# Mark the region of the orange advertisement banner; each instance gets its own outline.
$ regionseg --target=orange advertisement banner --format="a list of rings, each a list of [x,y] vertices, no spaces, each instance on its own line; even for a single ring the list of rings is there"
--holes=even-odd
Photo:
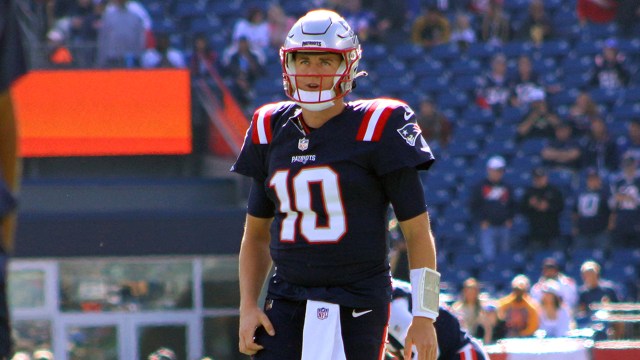
[[[34,71],[21,78],[11,89],[18,124],[20,156],[25,157],[87,156],[167,154],[187,154],[191,152],[191,102],[189,74],[187,70],[164,69],[160,70],[89,70],[67,71]]]

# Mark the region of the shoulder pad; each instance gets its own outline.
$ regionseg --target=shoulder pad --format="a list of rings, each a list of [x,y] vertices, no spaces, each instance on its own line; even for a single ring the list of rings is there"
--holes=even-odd
[[[356,103],[356,107],[362,106],[364,109],[364,115],[357,134],[357,140],[362,141],[375,142],[379,141],[382,135],[385,125],[391,114],[394,110],[403,106],[412,117],[413,113],[407,104],[401,101],[393,99],[382,98],[379,99],[363,101]]]
[[[251,124],[252,130],[252,142],[255,144],[269,144],[272,138],[272,120],[278,116],[274,116],[294,103],[292,102],[282,101],[284,102],[272,103],[266,104],[256,110],[253,115]]]

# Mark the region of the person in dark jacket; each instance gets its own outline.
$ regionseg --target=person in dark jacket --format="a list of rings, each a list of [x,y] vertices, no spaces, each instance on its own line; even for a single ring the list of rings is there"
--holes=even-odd
[[[547,171],[545,168],[539,167],[533,170],[532,185],[526,189],[525,193],[522,198],[521,205],[522,213],[527,217],[529,224],[528,249],[532,251],[560,246],[559,239],[561,234],[560,225],[560,215],[564,207],[564,197],[561,191],[555,186],[549,183]]]
[[[479,225],[479,243],[485,260],[493,260],[497,253],[506,253],[510,250],[511,240],[510,231],[515,211],[515,204],[513,190],[509,185],[504,183],[503,178],[505,171],[506,163],[504,158],[500,156],[492,156],[487,163],[487,177],[476,186],[473,190],[470,202],[470,209],[474,219]]]

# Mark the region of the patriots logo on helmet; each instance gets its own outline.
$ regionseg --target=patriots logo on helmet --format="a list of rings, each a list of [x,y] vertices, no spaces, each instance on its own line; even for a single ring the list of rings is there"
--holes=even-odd
[[[415,123],[409,123],[396,130],[402,137],[410,146],[414,146],[416,141],[421,133],[422,132],[419,126]]]

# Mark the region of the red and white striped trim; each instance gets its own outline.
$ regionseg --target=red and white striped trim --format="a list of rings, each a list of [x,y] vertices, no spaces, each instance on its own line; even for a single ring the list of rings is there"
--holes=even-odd
[[[366,111],[358,132],[357,137],[357,141],[372,141],[374,142],[379,141],[382,135],[385,125],[393,110],[401,106],[405,106],[403,102],[391,99],[378,99],[373,102]]]
[[[477,353],[473,347],[471,343],[469,343],[461,349],[458,353],[460,356],[460,360],[478,360]]]
[[[252,120],[252,139],[253,143],[258,144],[267,144],[272,140],[271,118],[272,114],[280,107],[280,103],[270,103],[272,104],[267,104],[258,109],[254,114]]]

